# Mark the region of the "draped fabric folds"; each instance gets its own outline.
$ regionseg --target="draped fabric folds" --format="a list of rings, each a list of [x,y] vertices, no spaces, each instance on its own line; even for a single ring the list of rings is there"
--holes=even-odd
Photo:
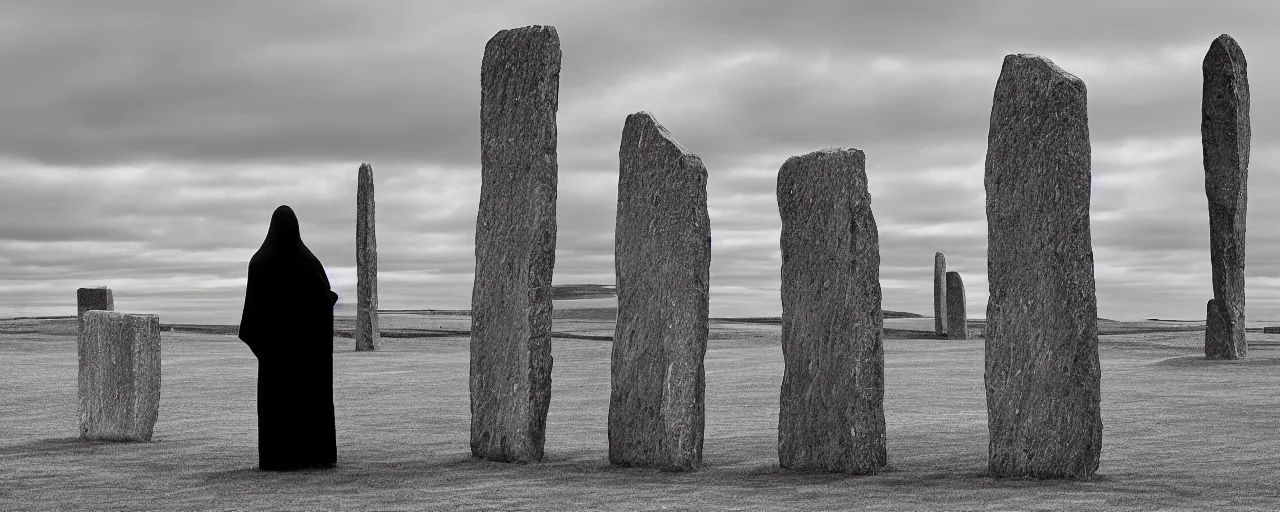
[[[336,462],[336,438],[333,396],[333,309],[338,297],[331,289],[322,264],[301,241],[297,217],[289,206],[280,206],[274,212],[266,238],[249,263],[247,290],[238,334],[258,359],[258,400],[259,460],[261,470],[285,470],[332,467]]]

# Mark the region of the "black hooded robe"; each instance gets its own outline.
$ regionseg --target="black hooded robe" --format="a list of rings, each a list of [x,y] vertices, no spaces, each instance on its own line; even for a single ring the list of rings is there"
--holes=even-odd
[[[333,352],[333,307],[337,300],[320,262],[301,242],[296,214],[287,206],[280,206],[274,212],[266,239],[249,263],[246,296],[238,337],[249,346],[259,361],[257,410],[259,423],[259,456],[261,470],[285,470],[332,467],[336,462],[336,437],[332,382]]]

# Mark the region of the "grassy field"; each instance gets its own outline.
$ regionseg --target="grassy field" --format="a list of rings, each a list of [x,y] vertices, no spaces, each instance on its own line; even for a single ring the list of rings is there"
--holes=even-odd
[[[468,445],[468,338],[457,335],[385,338],[378,353],[354,353],[350,338],[334,338],[339,468],[278,475],[256,471],[255,359],[233,335],[181,326],[163,333],[163,386],[160,416],[152,444],[85,443],[76,440],[76,352],[73,319],[0,320],[0,510],[742,510],[1276,510],[1280,499],[1280,336],[1250,332],[1250,359],[1238,362],[1205,361],[1201,333],[1185,323],[1155,322],[1110,325],[1102,338],[1104,446],[1100,472],[1092,482],[997,480],[985,475],[987,442],[982,340],[886,339],[886,404],[890,468],[882,474],[862,477],[794,473],[777,467],[776,425],[782,366],[778,325],[718,321],[713,324],[707,357],[705,470],[687,474],[610,467],[607,462],[607,416],[610,344],[606,341],[562,338],[553,341],[555,364],[545,463],[522,465],[471,460]],[[466,332],[469,318],[459,314],[383,314],[383,329]],[[555,331],[588,336],[611,336],[612,321],[559,315]],[[932,319],[891,319],[886,328],[929,330]]]

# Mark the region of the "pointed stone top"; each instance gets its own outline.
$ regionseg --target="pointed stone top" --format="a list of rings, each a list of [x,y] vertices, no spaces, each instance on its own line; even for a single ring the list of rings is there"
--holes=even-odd
[[[936,262],[940,262],[945,261],[945,254],[941,252],[935,252],[935,260]]]
[[[368,163],[362,163],[359,168],[360,173],[361,172],[372,172],[372,168],[370,164]]]
[[[1235,39],[1227,34],[1222,34],[1212,42],[1204,60],[1206,66],[1213,60],[1218,59],[1220,55],[1225,55],[1232,63],[1243,67],[1247,65],[1243,51]]]
[[[1229,48],[1234,46],[1238,48],[1238,44],[1234,38],[1228,34],[1223,33],[1219,36],[1213,41],[1212,45],[1218,45]]]
[[[1023,53],[1025,54],[1011,54],[1006,56],[1003,63],[1002,76],[1013,66],[1038,72],[1049,74],[1061,80],[1083,88],[1085,83],[1074,75],[1062,69],[1049,59],[1037,54]]]
[[[655,117],[648,111],[640,111],[627,116],[624,127],[623,146],[622,151],[626,151],[630,145],[632,149],[638,149],[644,145],[646,135],[651,131],[655,132],[661,138],[670,144],[684,155],[698,158],[696,155],[681,145],[665,127],[661,125]],[[635,134],[629,138],[627,134]],[[634,145],[628,143],[634,141]]]

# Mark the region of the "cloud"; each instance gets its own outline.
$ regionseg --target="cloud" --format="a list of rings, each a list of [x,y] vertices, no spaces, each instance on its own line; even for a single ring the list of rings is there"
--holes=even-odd
[[[1207,215],[1199,143],[1200,62],[1211,40],[1224,31],[1238,38],[1252,65],[1248,77],[1255,92],[1275,88],[1278,39],[1271,25],[1280,8],[1266,3],[1218,5],[1189,2],[1032,4],[1011,1],[815,2],[788,4],[759,0],[619,3],[580,2],[211,2],[160,0],[91,3],[49,0],[1,5],[0,96],[0,314],[69,313],[76,286],[113,285],[119,306],[160,313],[166,321],[236,322],[247,260],[260,243],[274,206],[290,203],[300,215],[303,238],[326,265],[343,300],[354,299],[354,180],[360,162],[372,162],[376,181],[381,306],[465,308],[470,302],[479,173],[479,68],[485,42],[500,29],[536,24],[556,25],[563,48],[560,97],[557,283],[612,283],[618,141],[626,115],[647,109],[706,164],[712,230],[712,315],[776,315],[780,306],[776,172],[787,158],[830,146],[863,149],[881,244],[884,308],[929,313],[933,251],[946,252],[951,269],[964,272],[971,317],[982,317],[986,298],[984,157],[993,90],[1004,54],[1042,53],[1087,83],[1093,156],[1092,224],[1100,313],[1108,318],[1201,317],[1209,290]],[[1260,92],[1252,96],[1253,140],[1248,271],[1250,318],[1274,319],[1280,299],[1280,264],[1263,257],[1280,249],[1266,221],[1280,213],[1267,198],[1280,192],[1280,181],[1266,170],[1280,165],[1280,103]]]

